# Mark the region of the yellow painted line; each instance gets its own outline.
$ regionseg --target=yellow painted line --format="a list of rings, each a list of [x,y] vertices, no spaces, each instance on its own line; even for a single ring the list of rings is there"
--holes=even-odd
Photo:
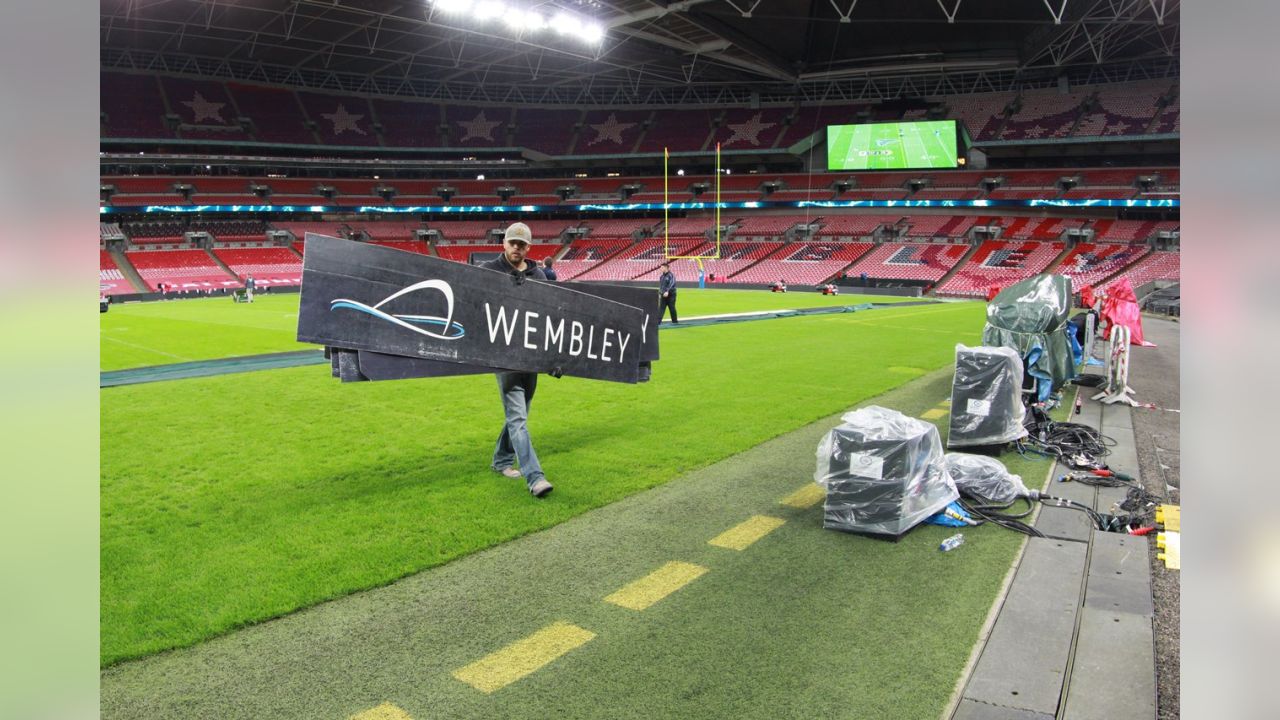
[[[756,515],[710,540],[709,544],[719,547],[736,550],[743,550],[767,534],[786,522],[782,519],[766,516]]]
[[[572,650],[581,646],[595,637],[594,633],[563,621],[559,621],[540,630],[527,638],[522,639],[452,673],[455,678],[485,693],[491,693],[534,672]]]
[[[823,500],[825,496],[825,489],[815,483],[809,483],[781,500],[780,504],[786,505],[792,507],[802,509],[808,508]]]
[[[412,720],[411,716],[398,707],[390,703],[383,703],[383,704],[352,716],[348,720]]]
[[[949,397],[938,403],[938,407],[941,407],[949,409],[951,404],[951,400]]]
[[[921,417],[927,420],[931,420],[941,418],[947,414],[947,410],[938,408],[934,408],[923,413]]]
[[[607,602],[637,611],[643,610],[696,579],[708,571],[705,567],[678,561],[671,561],[648,575],[625,586],[604,599]]]

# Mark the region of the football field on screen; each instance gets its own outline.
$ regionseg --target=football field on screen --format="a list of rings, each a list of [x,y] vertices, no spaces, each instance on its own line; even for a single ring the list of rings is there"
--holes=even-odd
[[[101,391],[101,619],[103,664],[196,643],[239,627],[393,580],[547,527],[729,457],[951,363],[956,342],[977,343],[985,314],[982,303],[949,303],[665,330],[652,382],[636,385],[542,378],[529,426],[548,476],[556,485],[553,501],[534,504],[521,488],[496,482],[488,461],[503,416],[491,375],[378,383],[339,383],[324,365],[111,388]],[[235,323],[243,306],[226,302],[214,310],[192,303],[197,329]],[[180,322],[183,302],[162,307],[169,322]],[[783,302],[782,297],[750,292],[766,303]],[[172,343],[173,354],[191,351]]]
[[[950,168],[956,165],[956,146],[954,126],[949,123],[928,122],[924,123],[886,123],[832,127],[829,143],[829,169],[864,170],[918,168]]]

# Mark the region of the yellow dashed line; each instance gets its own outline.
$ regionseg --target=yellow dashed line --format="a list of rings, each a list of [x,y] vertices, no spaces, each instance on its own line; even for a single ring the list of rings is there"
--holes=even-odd
[[[454,677],[485,693],[491,693],[534,672],[561,656],[593,639],[596,634],[561,620],[540,630],[532,635],[503,648],[473,663],[453,672]]]
[[[383,703],[383,704],[357,714],[350,717],[349,720],[413,720],[405,711],[390,703]]]
[[[605,598],[606,602],[639,611],[643,610],[696,579],[707,572],[707,568],[692,564],[678,561],[673,561],[667,563],[647,576],[631,583]]]
[[[931,420],[943,417],[947,414],[946,410],[938,408],[934,408],[923,413],[921,417],[927,420]]]
[[[780,504],[786,505],[792,507],[802,509],[808,508],[823,500],[825,496],[825,489],[815,483],[810,483],[781,500]]]
[[[767,534],[786,522],[782,519],[766,516],[757,515],[726,531],[709,541],[710,545],[735,550],[743,550]]]

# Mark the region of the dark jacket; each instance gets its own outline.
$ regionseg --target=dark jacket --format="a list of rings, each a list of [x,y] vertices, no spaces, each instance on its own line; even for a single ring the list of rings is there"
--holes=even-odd
[[[499,271],[510,275],[523,274],[527,279],[542,280],[546,282],[547,278],[540,267],[538,267],[526,259],[525,264],[526,268],[522,273],[518,272],[510,263],[503,254],[493,260],[486,263],[482,263],[479,267]]]
[[[659,287],[660,293],[665,293],[670,292],[673,297],[676,293],[677,289],[674,273],[669,271],[661,274]]]
[[[543,267],[542,269],[547,280],[554,282],[558,280],[556,273],[554,269],[549,267]]]

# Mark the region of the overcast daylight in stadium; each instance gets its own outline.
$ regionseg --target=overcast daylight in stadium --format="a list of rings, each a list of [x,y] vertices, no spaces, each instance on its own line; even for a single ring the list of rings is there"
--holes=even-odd
[[[396,720],[439,718],[820,718],[895,720],[1177,720],[1180,710],[1181,297],[1180,1],[1174,0],[99,0],[99,717]]]

